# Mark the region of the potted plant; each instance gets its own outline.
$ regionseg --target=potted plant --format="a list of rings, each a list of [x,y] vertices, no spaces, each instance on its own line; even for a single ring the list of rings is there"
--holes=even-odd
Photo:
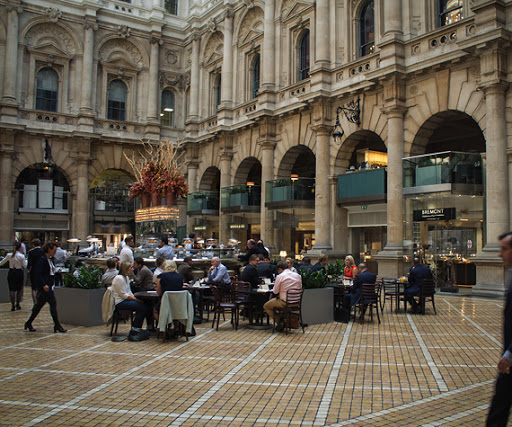
[[[326,268],[318,271],[304,270],[300,271],[302,278],[302,283],[304,290],[302,305],[302,309],[303,321],[308,324],[312,324],[329,323],[334,321],[334,293],[332,287],[326,287],[333,277]]]
[[[101,307],[103,296],[105,290],[101,285],[100,281],[102,273],[100,269],[84,265],[79,268],[77,276],[70,274],[65,274],[63,278],[64,283],[64,287],[55,287],[55,293],[58,303],[59,317],[62,322],[68,324],[84,326],[94,326],[103,324],[101,312]]]

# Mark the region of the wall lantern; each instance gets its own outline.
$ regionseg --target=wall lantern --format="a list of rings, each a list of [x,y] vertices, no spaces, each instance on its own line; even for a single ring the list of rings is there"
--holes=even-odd
[[[292,174],[290,175],[291,181],[297,181],[299,178],[298,174]]]
[[[355,101],[353,100],[346,104],[346,106],[341,106],[337,107],[336,112],[336,122],[333,128],[333,132],[332,134],[335,142],[341,142],[341,137],[345,134],[341,125],[339,116],[341,112],[344,112],[346,118],[350,122],[360,125],[360,100],[359,98]]]

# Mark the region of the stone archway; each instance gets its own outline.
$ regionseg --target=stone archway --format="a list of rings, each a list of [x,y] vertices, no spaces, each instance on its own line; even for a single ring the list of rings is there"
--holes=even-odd
[[[296,174],[302,178],[315,178],[316,172],[316,164],[315,155],[312,150],[304,145],[298,145],[292,147],[285,153],[277,170],[277,178],[290,178],[291,174]]]
[[[220,192],[220,170],[214,166],[210,166],[206,170],[201,178],[200,182],[198,187],[200,191],[213,191]]]

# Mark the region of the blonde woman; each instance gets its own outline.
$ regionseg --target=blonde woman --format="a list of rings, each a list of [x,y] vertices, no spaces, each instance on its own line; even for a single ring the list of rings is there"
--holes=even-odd
[[[158,277],[156,281],[157,285],[156,286],[157,293],[161,298],[163,294],[167,291],[179,291],[183,290],[184,277],[181,274],[177,273],[177,266],[174,260],[166,260],[163,265],[163,272]],[[160,299],[157,304],[155,304],[153,316],[158,321],[160,305]]]
[[[297,273],[297,269],[294,267],[294,263],[293,259],[289,258],[286,258],[286,264],[288,265],[288,269],[295,273]]]
[[[353,280],[355,277],[359,272],[358,268],[355,266],[355,262],[353,257],[351,255],[347,255],[345,259],[345,265],[344,274],[343,278],[346,279]]]

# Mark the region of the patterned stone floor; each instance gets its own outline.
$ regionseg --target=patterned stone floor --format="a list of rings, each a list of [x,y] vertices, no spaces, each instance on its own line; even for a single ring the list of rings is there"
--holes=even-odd
[[[467,297],[436,295],[437,316],[430,307],[426,315],[394,314],[385,306],[382,325],[375,322],[317,325],[288,335],[247,329],[232,330],[227,320],[217,332],[206,323],[198,326],[195,339],[163,342],[154,338],[144,342],[111,342],[105,327],[69,327],[68,334],[54,334],[47,305],[34,323],[35,333],[24,332],[23,325],[29,315],[29,301],[24,302],[22,311],[11,312],[9,304],[0,304],[0,425],[129,426],[133,425],[210,426],[318,425],[427,426],[447,425],[478,426],[483,425],[491,396],[501,344],[502,301]],[[121,325],[118,335],[127,334],[129,326]]]

